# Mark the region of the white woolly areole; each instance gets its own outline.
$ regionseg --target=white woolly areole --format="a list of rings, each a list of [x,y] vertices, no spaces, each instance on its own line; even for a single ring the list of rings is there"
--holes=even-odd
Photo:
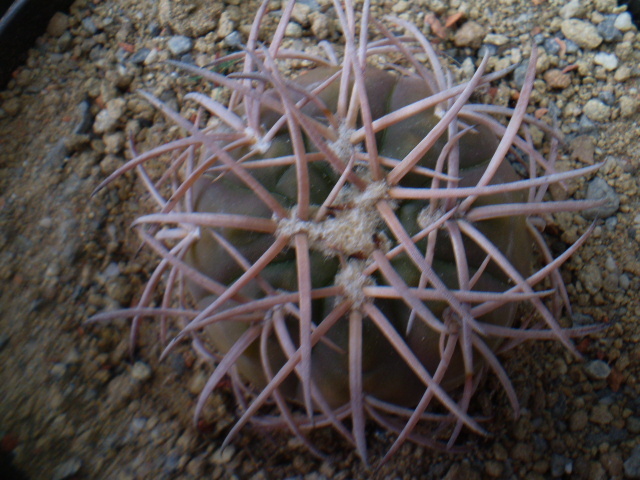
[[[443,215],[442,210],[438,209],[433,212],[432,213],[430,207],[424,207],[419,213],[417,219],[418,226],[423,229],[425,229],[440,219]]]
[[[352,128],[347,127],[345,123],[341,122],[338,128],[338,136],[337,140],[328,144],[329,148],[346,164],[354,153],[361,151],[360,145],[354,146],[350,141],[350,137],[356,131]]]
[[[299,233],[307,233],[311,248],[332,256],[338,254],[359,256],[368,255],[375,249],[386,243],[384,234],[379,231],[382,223],[376,208],[376,202],[385,197],[388,188],[384,182],[372,182],[364,192],[360,192],[349,186],[344,187],[338,196],[333,206],[335,211],[334,215],[318,222],[312,221],[303,221],[297,218],[297,207],[292,208],[291,217],[279,220],[276,234],[291,237]]]
[[[335,284],[343,288],[344,296],[353,302],[353,308],[360,308],[367,298],[362,290],[366,287],[376,284],[370,277],[364,274],[364,270],[367,265],[367,262],[356,260],[350,260],[335,277]]]

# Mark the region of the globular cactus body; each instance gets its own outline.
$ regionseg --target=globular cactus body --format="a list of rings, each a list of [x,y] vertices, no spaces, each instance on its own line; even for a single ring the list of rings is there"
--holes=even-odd
[[[351,2],[333,4],[346,36],[342,63],[282,48],[282,37],[293,3],[286,7],[270,48],[259,48],[256,39],[268,2],[262,4],[245,51],[243,71],[234,78],[184,64],[176,64],[232,91],[228,106],[200,94],[186,95],[202,107],[195,123],[187,120],[150,95],[144,94],[188,135],[135,157],[104,182],[137,167],[160,210],[137,220],[142,237],[162,258],[136,308],[97,317],[134,316],[134,333],[143,316],[182,321],[183,330],[168,346],[190,335],[199,351],[219,360],[196,406],[196,416],[223,375],[231,374],[243,414],[228,438],[248,422],[289,429],[318,455],[304,431],[331,424],[367,460],[365,424],[369,418],[398,435],[384,462],[407,438],[432,447],[440,443],[415,427],[420,423],[450,424],[450,446],[464,425],[477,432],[484,431],[468,411],[482,371],[494,371],[517,412],[515,392],[495,353],[528,339],[558,339],[575,352],[569,337],[588,330],[563,330],[557,323],[558,307],[567,298],[558,269],[585,237],[554,260],[536,226],[536,219],[549,213],[586,208],[594,202],[543,202],[548,186],[593,170],[598,166],[561,174],[554,170],[556,132],[525,113],[535,74],[535,50],[516,109],[469,104],[470,95],[480,86],[509,72],[484,75],[486,59],[470,81],[453,87],[427,40],[411,25],[396,18],[390,21],[411,34],[399,38],[377,23],[382,40],[368,41],[367,14],[358,28]],[[278,58],[312,59],[317,66],[291,80],[280,74]],[[146,160],[170,153],[169,173],[154,184],[143,167]],[[546,158],[534,148],[528,129],[533,123],[552,137],[551,154]],[[402,55],[404,64],[385,69],[367,65],[368,56]],[[164,274],[168,277],[161,306],[151,307],[153,293]],[[530,176],[521,178],[506,156],[510,152]],[[202,127],[206,112],[220,120],[215,127]],[[169,178],[175,179],[169,198],[160,192]],[[416,60],[417,52],[429,58],[430,70]],[[495,114],[511,119],[505,128],[494,118]],[[522,305],[530,310],[527,319],[517,318]],[[432,403],[441,406],[437,415],[426,410]],[[267,414],[273,401],[281,416]]]
[[[342,271],[337,258],[366,266],[372,239],[388,243],[391,235],[374,207],[363,213],[355,213],[357,193],[341,192],[326,217],[305,228],[318,232],[310,247],[312,289],[332,286]],[[423,390],[418,379],[376,328],[365,323],[363,333],[363,392],[381,400],[414,407]],[[194,211],[253,216],[269,219],[274,215],[246,185],[229,175],[205,176],[196,183]],[[313,379],[333,407],[343,405],[349,401],[347,328],[341,321],[326,336],[340,349],[318,344],[312,350]],[[373,120],[434,94],[416,75],[401,75],[369,67],[365,70],[365,87]],[[377,304],[432,375],[440,361],[439,333],[418,321],[409,327],[411,309],[401,300],[375,300]],[[533,249],[522,215],[477,222],[477,226],[499,248],[524,277],[531,273]],[[430,108],[376,134],[378,155],[394,159],[404,158],[440,120]],[[224,285],[229,285],[243,274],[243,269],[205,229],[186,257],[187,262],[200,272]],[[459,168],[457,184],[462,187],[475,185],[498,145],[497,135],[485,127],[471,130],[459,139]],[[296,165],[265,167],[255,176],[268,191],[291,211],[295,208],[297,192]],[[272,234],[228,228],[215,230],[250,262],[258,260],[275,240]],[[277,256],[260,274],[274,289],[296,292],[296,258],[292,247]],[[320,161],[309,164],[310,208],[318,210],[340,178],[329,163]],[[459,289],[454,253],[448,241],[440,239],[432,262],[435,270],[449,289]],[[209,325],[205,330],[219,352],[226,353],[248,326],[230,320]],[[418,217],[428,215],[429,201],[405,200],[394,206],[405,230],[412,236],[420,232]],[[239,373],[256,386],[267,383],[259,358],[259,349],[255,346],[239,360]],[[251,156],[253,160],[293,155],[288,129],[284,125],[263,155]],[[508,279],[494,268],[485,270],[474,285],[477,290],[499,292],[509,289]],[[421,273],[404,254],[390,262],[409,287],[418,287]],[[330,77],[338,69],[321,67],[303,74],[294,81],[298,88],[310,90]],[[513,324],[516,304],[510,303],[480,318],[484,322],[505,326]],[[339,76],[315,98],[325,109],[335,115],[339,90]],[[442,384],[448,389],[460,385],[465,375],[459,351]],[[524,201],[522,193],[517,191],[485,197],[477,204],[488,205]],[[433,170],[446,142],[441,139],[416,165]],[[485,257],[469,243],[464,241],[471,275],[477,273]],[[430,189],[431,178],[414,174],[404,178],[398,185]],[[491,183],[514,181],[518,178],[509,163],[503,162]],[[313,318],[323,318],[330,312],[335,299],[314,300]],[[278,351],[277,340],[272,336],[270,350],[271,368],[277,372],[285,357]],[[326,124],[326,116],[316,104],[301,109],[302,113]],[[193,283],[193,294],[204,308],[214,297]],[[251,298],[259,298],[265,295],[255,280],[240,292]],[[440,319],[446,307],[444,302],[430,302],[426,306]],[[265,111],[260,129],[269,132],[276,120]],[[344,248],[340,236],[352,236],[355,249]],[[373,284],[385,284],[385,279],[374,274],[365,280]],[[288,398],[301,400],[301,392],[290,391]],[[367,172],[365,168],[359,174],[367,184]],[[423,252],[427,241],[415,242]],[[304,144],[310,152],[314,150],[308,139]],[[360,214],[371,217],[363,225]],[[289,321],[290,328],[296,329],[296,321]],[[366,244],[361,241],[365,236],[372,237]],[[300,335],[290,331],[292,339]]]

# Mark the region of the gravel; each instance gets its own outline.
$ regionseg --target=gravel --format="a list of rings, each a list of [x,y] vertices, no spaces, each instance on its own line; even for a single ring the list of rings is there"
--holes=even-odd
[[[591,50],[597,48],[602,43],[603,39],[599,33],[597,27],[586,21],[575,19],[569,19],[562,22],[561,27],[562,32],[568,39],[573,41],[581,47]]]

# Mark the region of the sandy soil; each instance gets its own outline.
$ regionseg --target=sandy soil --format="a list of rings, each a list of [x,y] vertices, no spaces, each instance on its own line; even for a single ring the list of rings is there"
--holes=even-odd
[[[128,329],[125,321],[99,326],[82,325],[91,314],[136,302],[153,261],[128,227],[148,202],[134,176],[125,175],[94,197],[90,194],[100,181],[130,156],[125,137],[131,132],[142,151],[175,132],[134,92],[143,88],[178,106],[186,91],[209,88],[194,78],[176,74],[160,61],[173,56],[168,41],[181,32],[193,40],[189,59],[201,65],[232,49],[233,30],[244,36],[258,2],[187,1],[182,11],[169,1],[78,0],[67,17],[58,14],[0,98],[0,451],[14,456],[14,464],[33,479],[286,478],[370,478],[358,458],[331,432],[318,432],[315,439],[329,454],[330,460],[318,461],[285,434],[245,430],[227,451],[218,449],[236,414],[231,391],[222,387],[210,402],[199,430],[193,427],[191,417],[197,394],[210,371],[185,344],[160,364],[156,330],[147,327],[133,361],[128,353]],[[465,434],[460,441],[463,454],[434,453],[409,444],[379,472],[380,478],[640,478],[640,412],[640,250],[638,85],[640,37],[634,27],[595,47],[569,48],[560,30],[568,7],[562,0],[480,0],[476,2],[425,0],[412,2],[374,2],[374,15],[393,11],[426,28],[453,60],[477,59],[476,40],[497,45],[494,69],[528,56],[532,33],[544,49],[531,112],[559,111],[562,131],[567,135],[562,164],[565,169],[605,161],[597,176],[605,180],[621,204],[616,212],[596,221],[597,228],[585,246],[563,269],[574,308],[574,321],[608,326],[601,333],[576,341],[586,360],[581,363],[554,343],[526,344],[503,358],[524,408],[516,421],[495,379],[489,379],[472,407],[490,417],[488,439]],[[560,216],[550,228],[555,249],[561,250],[587,228],[591,220],[573,214]],[[568,13],[594,27],[622,13],[611,0],[586,0],[584,9]],[[322,0],[311,6],[330,21],[325,33],[315,24],[316,33],[337,40],[329,2]],[[513,78],[495,85],[495,101],[509,103],[516,92]],[[392,439],[373,427],[369,433],[374,459]],[[486,29],[460,41],[460,32],[470,20]],[[576,198],[586,197],[590,177],[571,185]],[[465,15],[446,31],[438,25],[461,11]],[[612,57],[595,56],[602,53],[615,55],[618,65],[608,71]],[[304,35],[295,44],[310,44],[314,38]]]

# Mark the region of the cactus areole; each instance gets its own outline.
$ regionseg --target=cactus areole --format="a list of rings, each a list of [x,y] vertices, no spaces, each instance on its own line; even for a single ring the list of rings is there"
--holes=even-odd
[[[134,342],[142,318],[157,319],[165,342],[168,320],[182,329],[166,346],[165,355],[181,340],[190,338],[198,351],[216,365],[195,407],[197,419],[217,384],[228,374],[236,392],[240,417],[225,440],[229,442],[246,423],[290,429],[314,454],[322,455],[307,436],[310,429],[331,425],[367,462],[366,422],[373,421],[396,436],[383,462],[407,439],[430,447],[451,446],[463,427],[483,433],[469,406],[484,371],[495,374],[517,414],[516,393],[496,354],[528,339],[556,339],[577,355],[570,337],[587,333],[590,329],[562,329],[557,320],[568,299],[558,268],[584,241],[588,232],[555,259],[539,230],[545,215],[594,206],[588,201],[546,201],[548,186],[597,170],[598,165],[561,173],[554,169],[559,133],[526,113],[535,75],[535,46],[515,108],[471,103],[473,93],[511,70],[486,74],[487,57],[472,77],[455,85],[426,38],[410,23],[390,16],[385,22],[405,34],[394,34],[381,22],[370,28],[366,2],[360,22],[351,2],[333,2],[345,43],[342,57],[328,47],[326,57],[287,48],[283,38],[295,2],[286,3],[271,43],[265,48],[256,41],[270,2],[265,1],[259,10],[244,51],[219,60],[225,64],[242,60],[239,72],[229,75],[175,61],[173,65],[227,90],[228,102],[200,93],[187,93],[183,99],[199,111],[188,119],[148,93],[141,94],[186,133],[183,137],[139,154],[105,180],[100,188],[128,170],[137,169],[159,210],[135,220],[141,237],[161,258],[135,308],[99,314],[94,320],[131,317]],[[316,66],[296,75],[284,75],[283,64],[293,58]],[[547,155],[533,146],[531,125],[548,134]],[[166,161],[166,172],[153,179],[144,167],[151,158]],[[154,305],[154,292],[162,288],[161,304]],[[443,444],[435,431],[450,437]]]

